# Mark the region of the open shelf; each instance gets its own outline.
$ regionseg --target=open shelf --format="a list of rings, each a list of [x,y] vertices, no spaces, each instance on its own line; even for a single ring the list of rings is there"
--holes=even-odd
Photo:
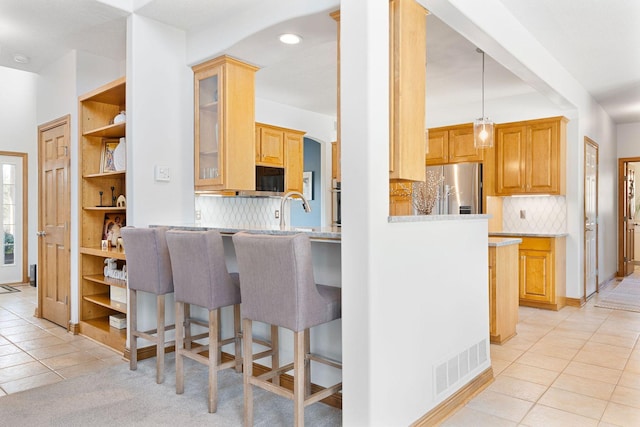
[[[126,292],[127,284],[125,280],[120,280],[104,276],[104,261],[108,258],[118,259],[117,268],[122,268],[126,263],[126,256],[123,250],[112,247],[102,249],[101,245],[107,219],[118,216],[122,219],[126,218],[127,207],[104,206],[103,203],[111,204],[113,198],[120,195],[126,196],[127,170],[102,172],[105,159],[105,142],[117,142],[119,138],[126,137],[126,122],[112,124],[113,119],[121,112],[126,111],[126,77],[121,77],[79,97],[79,171],[81,177],[79,181],[79,257],[78,273],[79,293],[79,333],[104,344],[124,354],[127,330],[110,327],[108,315],[127,314],[127,303],[113,292],[121,294]],[[110,299],[112,295],[119,301]]]
[[[112,348],[115,350],[124,354],[126,338],[126,333],[127,329],[118,329],[110,326],[108,316],[91,319],[81,320],[80,323],[80,333],[87,336]]]
[[[127,284],[125,280],[122,280],[109,277],[106,277],[102,274],[96,274],[94,275],[86,275],[82,277],[85,279],[97,283],[112,286],[116,286],[122,288],[126,288]]]
[[[122,177],[126,175],[126,171],[124,170],[122,171],[112,172],[98,173],[83,175],[83,179],[100,178],[113,178]]]
[[[127,304],[116,301],[111,300],[109,294],[98,294],[94,295],[87,295],[82,298],[85,300],[101,306],[107,308],[126,314],[127,312]]]
[[[124,123],[112,124],[88,131],[84,132],[83,136],[92,137],[98,137],[115,138],[124,137],[125,133],[126,123],[122,122]]]
[[[108,250],[103,250],[99,247],[80,247],[80,253],[83,254],[97,256],[105,258],[112,258],[120,260],[126,260],[126,256],[124,252],[117,250],[113,248],[106,249]]]
[[[96,211],[115,212],[126,212],[126,208],[110,206],[86,206],[88,207],[83,207],[84,210],[91,211]]]

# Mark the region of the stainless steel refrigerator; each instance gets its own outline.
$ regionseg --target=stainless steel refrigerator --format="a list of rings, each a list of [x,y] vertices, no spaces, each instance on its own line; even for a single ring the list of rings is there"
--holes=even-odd
[[[482,163],[459,163],[439,166],[426,166],[427,172],[431,171],[439,177],[439,182],[436,202],[430,214],[435,215],[458,214],[475,214],[482,213]]]

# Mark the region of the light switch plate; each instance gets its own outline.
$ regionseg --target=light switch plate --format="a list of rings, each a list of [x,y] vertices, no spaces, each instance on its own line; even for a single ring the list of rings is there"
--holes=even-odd
[[[168,182],[170,181],[170,171],[169,167],[156,165],[155,168],[155,181],[159,181]]]

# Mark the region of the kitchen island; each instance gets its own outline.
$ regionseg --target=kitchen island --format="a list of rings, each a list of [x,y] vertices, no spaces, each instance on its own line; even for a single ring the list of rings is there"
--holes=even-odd
[[[252,233],[276,235],[289,235],[303,233],[310,237],[315,281],[319,284],[341,287],[341,227],[303,227],[287,226],[283,227],[229,226],[192,224],[180,225],[172,225],[162,224],[149,227],[163,226],[178,230],[197,231],[216,230],[222,234],[227,266],[230,272],[238,272],[234,246],[231,238],[236,232],[244,231]],[[334,360],[342,360],[342,325],[341,318],[337,320],[312,328],[311,335],[311,351]],[[312,383],[322,386],[332,385],[340,381],[340,373],[333,369],[321,364],[314,365],[312,371]],[[293,361],[293,332],[280,327],[280,364],[283,365]],[[222,337],[233,336],[233,312],[228,306],[222,309]],[[254,322],[254,336],[269,338],[269,326],[258,322]],[[191,312],[200,317],[205,316],[206,312],[194,307]],[[233,344],[223,348],[223,352],[233,353]],[[270,359],[263,359],[258,362],[270,366]]]

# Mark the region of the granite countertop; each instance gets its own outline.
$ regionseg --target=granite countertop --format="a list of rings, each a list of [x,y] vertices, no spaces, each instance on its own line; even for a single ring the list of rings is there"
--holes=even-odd
[[[526,237],[552,237],[550,238],[564,237],[568,236],[568,233],[564,232],[536,233],[538,232],[489,232],[489,236],[495,236],[499,237],[503,236]]]
[[[520,244],[523,240],[519,238],[497,237],[489,237],[488,242],[488,246],[491,247],[498,247],[511,245],[516,244]]]
[[[418,215],[396,216],[388,216],[388,223],[415,222],[442,221],[449,220],[447,221],[456,220],[468,220],[489,219],[493,215],[485,214],[451,214],[447,215]]]
[[[281,228],[278,226],[254,226],[250,225],[244,226],[237,225],[231,226],[226,226],[210,224],[185,224],[179,225],[157,224],[150,227],[165,226],[174,229],[198,231],[207,230],[215,230],[224,235],[231,235],[241,231],[245,231],[262,234],[281,235],[288,235],[301,233],[308,234],[311,240],[320,241],[341,242],[341,228],[333,226],[321,227],[287,226]]]

